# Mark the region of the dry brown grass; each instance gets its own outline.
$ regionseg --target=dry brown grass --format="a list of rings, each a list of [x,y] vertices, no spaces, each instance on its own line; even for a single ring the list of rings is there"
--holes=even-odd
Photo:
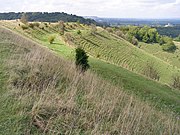
[[[27,115],[31,118],[29,126],[25,134],[30,134],[32,127],[36,126],[39,131],[43,134],[77,134],[108,135],[160,135],[177,135],[180,133],[179,124],[179,120],[174,118],[168,114],[164,114],[151,107],[146,103],[140,101],[134,97],[125,93],[121,89],[116,87],[101,79],[88,71],[83,75],[79,73],[76,69],[73,62],[66,61],[55,55],[44,48],[42,48],[35,43],[9,31],[0,29],[0,31],[7,35],[9,41],[18,44],[15,49],[13,47],[13,56],[11,53],[11,58],[7,63],[9,67],[11,67],[9,83],[9,87],[11,91],[10,95],[16,99],[22,107],[21,113]]]

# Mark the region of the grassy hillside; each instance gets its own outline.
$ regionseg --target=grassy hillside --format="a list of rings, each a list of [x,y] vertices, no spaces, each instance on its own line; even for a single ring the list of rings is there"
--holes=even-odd
[[[99,54],[99,58],[105,60],[109,62],[123,67],[126,68],[131,71],[142,74],[143,71],[148,62],[151,62],[155,64],[153,65],[157,65],[156,67],[160,74],[160,80],[161,82],[169,84],[173,75],[180,72],[180,69],[177,67],[175,67],[165,61],[162,60],[157,57],[155,57],[149,53],[146,52],[136,47],[124,40],[111,35],[105,31],[100,29],[97,33],[93,34],[92,34],[88,32],[84,34],[83,33],[81,38],[78,38],[78,35],[76,35],[75,42],[76,45],[80,45],[84,47],[88,53],[89,53],[96,58]]]
[[[160,74],[160,82],[165,83],[169,85],[171,82],[172,76],[175,74],[180,73],[180,71],[179,67],[176,67],[167,62],[160,58],[154,56],[150,53],[148,53],[145,51],[134,46],[128,42],[121,38],[112,35],[105,31],[104,29],[100,28],[98,30],[95,34],[91,34],[91,28],[85,25],[81,25],[74,23],[68,23],[65,25],[66,33],[67,33],[71,34],[72,42],[68,43],[73,47],[79,45],[84,47],[87,52],[91,55],[96,58],[97,57],[103,60],[107,61],[111,63],[125,68],[136,73],[141,74],[142,74],[143,71],[148,62],[154,63],[154,65],[159,65],[157,66],[156,67]],[[5,21],[0,23],[5,26],[20,32],[21,33],[25,34],[32,38],[32,39],[44,44],[49,48],[53,49],[57,51],[60,51],[59,46],[65,43],[63,38],[59,36],[57,23],[52,23],[46,27],[44,23],[41,23],[40,27],[25,29],[27,30],[22,30],[20,26],[19,28],[18,22],[14,21],[15,22],[9,21]],[[54,35],[57,37],[56,40],[53,45],[50,46],[48,42],[48,37],[52,35]],[[77,34],[78,29],[82,32],[81,36]],[[61,51],[62,53],[68,49],[65,49]],[[173,57],[175,56],[174,54]]]
[[[176,51],[173,53],[171,53],[163,51],[161,46],[157,44],[152,44],[140,43],[141,47],[141,49],[142,49],[151,54],[157,57],[170,64],[178,68],[180,68],[180,43],[176,42],[175,43],[177,47]]]
[[[122,135],[129,134],[141,135],[150,134],[179,134],[179,123],[178,119],[174,118],[169,114],[165,114],[156,110],[148,105],[148,103],[144,103],[132,96],[125,93],[120,89],[99,78],[95,75],[87,71],[83,76],[77,71],[72,63],[64,60],[47,49],[32,41],[8,30],[0,27],[0,56],[1,70],[0,78],[1,86],[0,90],[1,94],[0,111],[0,134],[14,135],[25,134],[124,134]]]
[[[141,98],[141,99],[150,101],[153,105],[155,105],[160,109],[164,110],[168,110],[168,109],[179,114],[180,111],[179,104],[180,95],[178,90],[174,90],[162,84],[160,84],[156,82],[143,77],[142,76],[129,71],[122,68],[116,65],[114,65],[96,58],[91,57],[93,58],[90,58],[90,62],[91,70],[96,72],[97,73],[102,77],[107,80],[119,87],[123,87],[124,90],[134,94]],[[74,58],[74,50],[73,46],[65,45],[66,44],[63,39],[63,38],[59,36],[56,29],[53,29],[53,26],[57,24],[52,24],[47,28],[43,30],[39,28],[30,29],[32,28],[30,28],[24,31],[18,26],[17,22],[5,22],[6,26],[21,33],[22,34],[27,36],[35,41],[40,43],[54,52],[63,57],[66,58],[73,60]],[[77,30],[73,30],[79,28],[80,30],[80,27],[83,34],[83,35],[86,34],[89,29],[89,27],[85,26],[77,26],[79,25],[73,23],[69,23],[68,26],[70,27],[74,26],[76,28],[68,29],[68,32],[75,33],[75,35]],[[49,44],[48,39],[50,35],[56,36],[55,42],[53,44]],[[130,45],[133,49],[137,49],[131,45]]]

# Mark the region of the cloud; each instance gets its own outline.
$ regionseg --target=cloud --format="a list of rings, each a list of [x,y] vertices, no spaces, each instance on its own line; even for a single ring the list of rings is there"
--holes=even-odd
[[[39,11],[46,12],[65,12],[80,15],[89,15],[107,17],[120,17],[147,18],[170,18],[179,17],[180,19],[180,0],[87,0],[35,0],[0,0],[1,3],[0,8],[0,12],[20,11],[28,12],[26,11],[31,11],[35,12]]]

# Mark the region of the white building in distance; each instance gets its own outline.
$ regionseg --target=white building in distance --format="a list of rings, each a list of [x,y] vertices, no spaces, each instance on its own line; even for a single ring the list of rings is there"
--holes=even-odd
[[[164,26],[166,27],[173,27],[173,25],[169,23],[166,25]]]

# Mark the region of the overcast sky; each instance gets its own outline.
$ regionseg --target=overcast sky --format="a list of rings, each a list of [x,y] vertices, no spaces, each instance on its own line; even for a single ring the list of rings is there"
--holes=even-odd
[[[126,18],[180,18],[180,0],[0,0],[0,12],[25,12],[29,11],[34,12],[38,11],[45,12],[63,12],[84,16],[94,16],[105,17]]]

